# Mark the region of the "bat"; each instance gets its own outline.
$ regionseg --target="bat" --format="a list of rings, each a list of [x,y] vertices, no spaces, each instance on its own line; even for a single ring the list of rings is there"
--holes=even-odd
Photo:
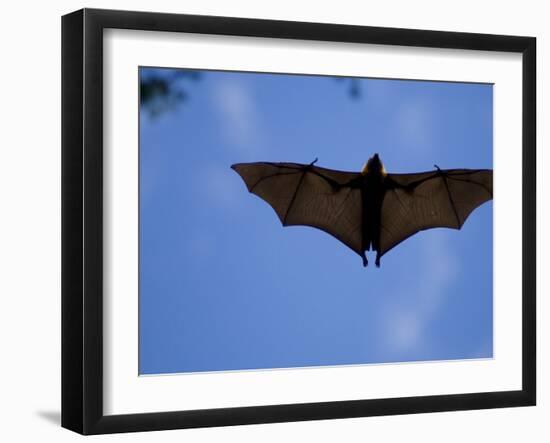
[[[381,257],[393,248],[411,236],[423,230],[440,227],[460,229],[473,210],[493,198],[493,171],[489,169],[441,169],[436,165],[434,171],[400,174],[387,173],[379,157],[376,153],[368,161],[360,172],[348,172],[328,169],[316,166],[317,158],[309,164],[261,162],[235,164],[231,166],[242,178],[250,192],[265,200],[275,211],[283,226],[305,225],[319,229],[331,235],[361,256],[364,267],[368,265],[366,251],[376,251],[375,265],[379,268]]]

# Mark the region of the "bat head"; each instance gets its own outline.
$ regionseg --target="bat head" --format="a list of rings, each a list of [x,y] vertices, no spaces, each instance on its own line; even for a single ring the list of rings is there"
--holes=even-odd
[[[372,174],[376,174],[385,176],[387,174],[385,169],[379,157],[378,153],[375,153],[367,162],[363,168],[361,172],[364,176],[368,173]]]

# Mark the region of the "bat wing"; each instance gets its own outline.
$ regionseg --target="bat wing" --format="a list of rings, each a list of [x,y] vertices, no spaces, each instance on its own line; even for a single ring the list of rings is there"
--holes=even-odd
[[[432,228],[441,227],[460,229],[472,211],[485,202],[493,198],[493,170],[452,169],[412,174],[388,174],[387,179],[388,186],[383,200],[381,213],[380,256],[388,251],[409,237],[420,231]]]
[[[231,166],[243,179],[249,191],[266,201],[275,211],[284,226],[303,225],[317,228],[333,236],[360,255],[362,246],[362,203],[360,190],[345,185],[360,174],[356,173],[332,170],[309,165],[294,163],[277,163],[259,162],[235,164]]]

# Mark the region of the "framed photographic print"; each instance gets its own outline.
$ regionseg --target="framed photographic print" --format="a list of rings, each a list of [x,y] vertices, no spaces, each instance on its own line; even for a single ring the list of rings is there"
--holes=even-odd
[[[84,434],[92,434],[535,405],[535,242],[535,38],[233,18],[84,9],[62,17],[63,163],[62,426]]]

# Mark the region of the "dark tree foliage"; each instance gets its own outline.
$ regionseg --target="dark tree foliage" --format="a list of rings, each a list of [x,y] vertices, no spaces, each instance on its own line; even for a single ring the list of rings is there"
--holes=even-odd
[[[349,97],[353,100],[357,100],[361,98],[362,92],[361,90],[360,79],[352,77],[336,77],[336,80],[347,84]]]
[[[190,82],[198,81],[202,76],[202,73],[198,71],[176,69],[167,69],[163,70],[142,70],[140,74],[140,106],[147,111],[151,117],[155,117],[166,111],[171,110],[180,104],[189,99],[189,95],[187,91]]]
[[[147,112],[151,117],[156,117],[165,112],[173,110],[182,103],[187,101],[190,97],[188,90],[191,83],[198,81],[203,77],[204,72],[195,70],[175,69],[150,69],[146,68],[141,70],[140,75],[140,102],[141,108]],[[351,77],[334,77],[338,81],[346,83],[348,90],[349,97],[353,100],[357,100],[361,98],[361,87],[359,79]]]

